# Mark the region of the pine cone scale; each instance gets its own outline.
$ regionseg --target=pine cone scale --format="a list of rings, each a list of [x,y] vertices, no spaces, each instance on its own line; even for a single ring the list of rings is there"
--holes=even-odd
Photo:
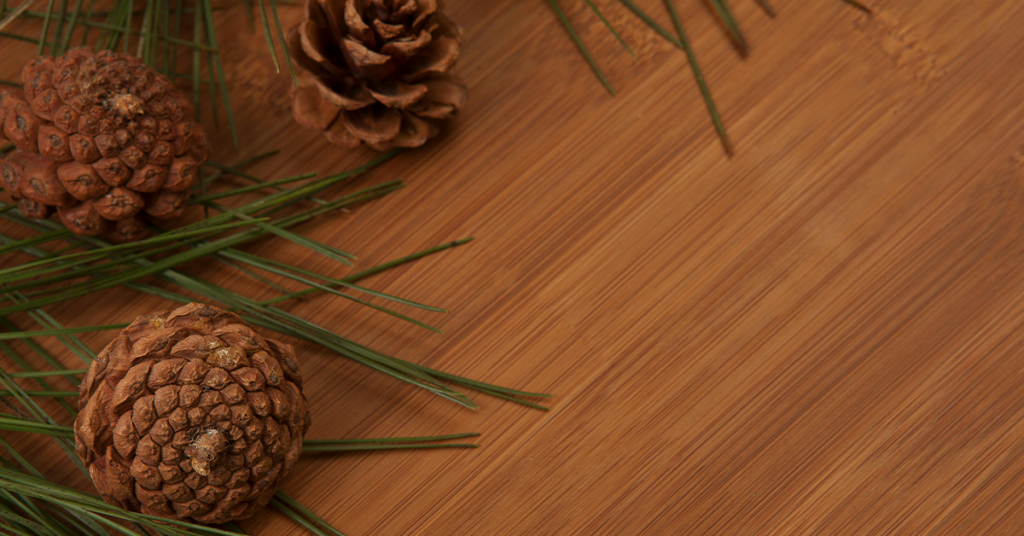
[[[376,107],[369,107],[360,109],[344,111],[345,124],[350,132],[367,143],[381,143],[395,138],[399,133],[402,125],[401,116],[393,110]]]
[[[408,108],[422,99],[423,96],[428,92],[428,88],[424,85],[420,84],[411,85],[395,80],[390,80],[384,83],[368,85],[367,90],[377,101],[392,109],[403,109]]]
[[[355,148],[359,146],[364,141],[359,138],[355,137],[350,131],[345,121],[335,120],[330,126],[328,130],[324,131],[324,135],[331,143],[342,146]]]

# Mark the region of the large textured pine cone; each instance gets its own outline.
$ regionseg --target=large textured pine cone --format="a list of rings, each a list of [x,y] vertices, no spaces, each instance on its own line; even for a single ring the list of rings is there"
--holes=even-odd
[[[78,235],[105,236],[121,241],[134,239],[144,234],[144,214],[161,221],[177,217],[184,211],[198,175],[198,168],[210,154],[202,127],[193,121],[194,109],[170,81],[132,56],[108,51],[95,52],[88,48],[76,48],[59,57],[39,56],[25,66],[22,73],[23,91],[0,89],[0,121],[4,136],[18,148],[0,160],[1,185],[18,201],[20,210],[30,218],[47,218],[56,210],[65,225]]]
[[[440,131],[441,126],[463,106],[468,95],[462,81],[450,73],[458,56],[462,39],[460,29],[440,11],[440,0],[307,0],[304,19],[288,36],[288,49],[301,70],[300,83],[293,96],[293,114],[304,127],[323,132],[332,143],[353,147],[363,143],[377,150],[420,146]]]
[[[258,335],[236,315],[205,304],[193,303],[179,308],[139,317],[97,356],[80,387],[80,413],[75,423],[76,450],[105,501],[141,513],[203,523],[219,523],[247,518],[266,505],[301,453],[303,435],[311,422],[292,346]]]

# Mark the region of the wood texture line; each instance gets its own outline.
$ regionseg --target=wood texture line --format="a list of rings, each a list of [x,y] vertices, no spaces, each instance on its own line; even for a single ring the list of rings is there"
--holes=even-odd
[[[752,51],[742,60],[704,2],[675,1],[737,152],[725,159],[682,51],[657,36],[616,1],[594,0],[638,57],[632,59],[582,0],[558,2],[620,95],[613,98],[599,85],[545,2],[449,0],[447,10],[467,34],[458,69],[470,88],[470,102],[449,130],[426,148],[404,153],[358,181],[358,187],[402,177],[409,187],[380,200],[297,230],[360,256],[352,269],[276,239],[246,249],[339,277],[453,239],[474,236],[472,243],[365,281],[368,287],[451,310],[447,315],[405,311],[446,331],[439,336],[330,297],[312,297],[288,308],[387,353],[473,378],[555,395],[546,414],[475,394],[480,411],[465,410],[312,347],[299,344],[313,418],[310,438],[412,436],[480,431],[480,449],[317,456],[301,460],[283,489],[346,533],[354,536],[445,535],[949,535],[1024,534],[1024,97],[1024,4],[1018,0],[874,0],[872,18],[839,2],[781,3],[772,19],[754,2],[731,2]],[[274,75],[262,36],[250,30],[239,10],[216,19],[244,154],[234,154],[226,127],[211,131],[219,162],[279,149],[285,154],[253,169],[269,178],[350,168],[368,159],[370,151],[339,149],[291,122],[286,74]],[[121,288],[49,312],[68,325],[119,323],[168,304]],[[43,439],[18,435],[17,445],[36,447],[46,476],[87,489],[89,484]],[[15,80],[33,45],[4,40],[0,79]],[[269,511],[242,525],[254,534],[298,535],[301,529]],[[212,263],[187,268],[222,284],[238,279],[229,267]],[[672,25],[661,0],[635,0],[665,28]],[[286,28],[300,17],[300,7],[280,5]],[[82,338],[98,350],[110,334],[90,333]],[[70,368],[81,366],[56,345],[48,345]],[[273,295],[253,281],[257,297]]]

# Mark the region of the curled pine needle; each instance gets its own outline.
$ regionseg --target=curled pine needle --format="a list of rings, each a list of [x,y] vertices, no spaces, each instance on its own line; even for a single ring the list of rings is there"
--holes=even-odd
[[[615,97],[616,92],[604,75],[595,61],[590,54],[582,40],[577,33],[556,0],[548,0],[548,2],[562,23],[579,50],[595,74],[610,94]]]
[[[672,0],[665,0],[674,24],[677,30],[682,47],[686,54],[708,110],[727,155],[731,157],[733,153],[733,147],[715,105],[687,36]]]

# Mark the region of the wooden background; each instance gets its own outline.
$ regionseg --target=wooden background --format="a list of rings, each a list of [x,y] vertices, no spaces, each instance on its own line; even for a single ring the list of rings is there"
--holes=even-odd
[[[743,61],[700,0],[676,0],[739,153],[728,161],[713,132],[684,57],[612,0],[597,0],[640,57],[634,62],[578,0],[561,1],[620,95],[613,99],[599,86],[543,0],[449,0],[448,12],[466,30],[459,70],[471,89],[470,103],[445,136],[421,150],[404,154],[357,182],[363,186],[402,177],[409,187],[387,198],[301,228],[303,233],[360,255],[357,269],[457,238],[475,236],[475,242],[368,281],[372,288],[452,309],[448,315],[413,314],[446,330],[439,336],[324,296],[290,308],[384,352],[474,378],[555,395],[547,413],[472,394],[481,411],[466,410],[308,345],[300,345],[314,420],[309,438],[329,438],[483,432],[478,450],[307,456],[283,487],[349,535],[1024,534],[1024,240],[1024,4],[1018,0],[866,0],[878,10],[872,19],[836,0],[774,0],[780,17],[769,20],[751,0],[731,2],[754,49]],[[226,129],[215,130],[219,161],[232,161],[278,147],[287,153],[256,169],[265,176],[348,169],[373,153],[336,149],[289,119],[286,76],[274,76],[263,42],[239,10],[222,13],[219,28],[245,151],[233,153]],[[69,325],[118,322],[168,303],[124,290],[84,298],[53,314]],[[281,241],[268,240],[250,250],[341,276],[349,270]],[[256,534],[301,534],[291,522],[270,512],[242,525]],[[33,47],[5,40],[0,75],[11,80]],[[86,488],[70,464],[56,455],[39,461],[49,476]],[[222,282],[238,277],[221,266],[195,265],[187,270]],[[667,27],[671,24],[659,0],[637,1]],[[285,6],[282,17],[294,22],[300,9]],[[86,338],[98,350],[110,334]],[[22,438],[47,453],[46,441]]]

